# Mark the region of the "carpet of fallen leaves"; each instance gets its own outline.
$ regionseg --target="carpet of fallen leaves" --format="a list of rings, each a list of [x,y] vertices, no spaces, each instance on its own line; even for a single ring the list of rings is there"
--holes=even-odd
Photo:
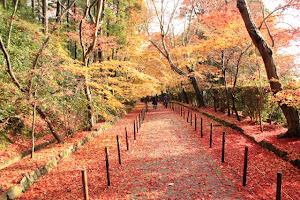
[[[79,131],[72,137],[68,137],[64,138],[64,143],[62,144],[53,143],[42,149],[35,152],[33,160],[30,157],[30,155],[25,157],[18,162],[11,165],[5,168],[0,170],[0,178],[1,176],[0,186],[1,190],[6,191],[8,190],[8,188],[19,183],[25,174],[35,171],[36,168],[41,168],[49,161],[60,154],[63,150],[67,148],[73,144],[75,144],[81,139],[82,139],[90,134],[89,132]],[[24,146],[18,150],[24,149],[23,150],[28,150],[28,146],[31,144],[26,140],[22,146]],[[39,141],[45,141],[45,137],[43,139]],[[28,145],[26,149],[25,145]],[[51,138],[46,137],[49,139]]]
[[[150,109],[142,126],[137,135],[137,140],[133,141],[133,122],[143,106],[139,104],[134,110],[125,116],[110,128],[70,156],[62,161],[56,168],[36,182],[22,197],[22,199],[83,199],[83,195],[81,179],[81,170],[86,168],[88,176],[88,183],[90,199],[275,199],[276,191],[276,175],[279,171],[283,173],[282,199],[300,199],[300,175],[299,170],[292,165],[259,146],[232,129],[224,127],[203,116],[198,113],[198,128],[196,132],[193,126],[177,113],[161,106],[156,110]],[[249,147],[248,175],[246,188],[242,186],[242,177],[244,150],[245,145]],[[107,187],[104,148],[109,147],[110,159],[111,187]],[[122,165],[119,165],[118,160],[116,142],[116,135],[121,136],[121,145]],[[226,131],[225,163],[221,162],[222,131]],[[210,122],[214,122],[212,148],[209,148]],[[125,126],[128,130],[130,149],[126,152],[125,137]],[[204,137],[200,138],[200,116],[204,123],[203,129]]]
[[[238,122],[234,114],[229,117],[228,118],[227,113],[223,113],[219,111],[215,112],[213,107],[199,108],[200,112],[201,111],[217,117],[218,118],[228,122],[232,124],[235,124],[243,129],[244,133],[254,138],[258,142],[264,140],[272,144],[277,148],[288,153],[288,160],[292,160],[299,159],[300,161],[300,142],[299,138],[284,138],[278,139],[277,136],[286,132],[288,128],[281,127],[275,124],[269,124],[265,123],[263,127],[263,132],[260,131],[260,125],[259,125],[253,121],[251,121],[249,117],[245,118],[242,118],[242,121]]]

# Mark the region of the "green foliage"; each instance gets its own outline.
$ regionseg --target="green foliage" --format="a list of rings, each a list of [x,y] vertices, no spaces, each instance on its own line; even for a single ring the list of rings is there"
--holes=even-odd
[[[281,111],[278,107],[278,103],[274,99],[269,89],[264,87],[261,96],[258,87],[248,87],[240,87],[236,88],[235,93],[236,104],[237,110],[242,111],[242,115],[246,117],[249,116],[252,118],[259,119],[257,118],[260,108],[260,100],[261,102],[261,113],[263,121],[269,121],[271,116],[271,121],[275,121],[278,123],[282,124],[286,123],[283,115]],[[226,102],[224,96],[225,92],[223,87],[215,88],[212,90],[207,91],[208,95],[209,102],[212,106],[213,104],[212,96],[214,95],[214,91],[218,91],[215,94],[217,94],[217,102]],[[229,86],[228,90],[231,91],[231,89]],[[230,105],[232,103],[230,99]]]

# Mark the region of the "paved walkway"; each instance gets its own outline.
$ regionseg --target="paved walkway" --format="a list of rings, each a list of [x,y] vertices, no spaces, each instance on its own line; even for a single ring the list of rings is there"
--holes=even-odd
[[[206,150],[200,144],[200,138],[189,124],[187,123],[171,110],[160,107],[159,109],[150,111],[147,115],[146,120],[137,139],[139,144],[135,149],[133,153],[126,157],[124,168],[120,172],[121,184],[116,183],[114,198],[118,198],[135,199],[137,198],[144,199],[229,199],[234,189],[231,183],[224,178],[221,173],[218,166]],[[109,191],[100,196],[101,198],[109,197],[113,191]],[[121,192],[126,190],[127,194],[123,196]]]
[[[98,136],[61,163],[53,170],[39,180],[20,198],[25,199],[83,199],[81,176],[80,169],[87,169],[88,177],[89,193],[90,199],[229,199],[235,190],[232,183],[226,180],[218,166],[210,155],[200,143],[200,138],[189,124],[184,121],[180,116],[172,111],[161,106],[157,110],[150,109],[142,126],[137,135],[137,140],[133,141],[133,121],[144,105],[139,104],[133,111],[125,116],[103,134]],[[105,168],[104,146],[109,147],[110,157],[111,187],[107,187]],[[121,140],[122,166],[118,164],[116,141],[116,134],[120,134]],[[124,132],[125,126],[127,126],[129,135],[130,145],[130,150],[126,151]]]

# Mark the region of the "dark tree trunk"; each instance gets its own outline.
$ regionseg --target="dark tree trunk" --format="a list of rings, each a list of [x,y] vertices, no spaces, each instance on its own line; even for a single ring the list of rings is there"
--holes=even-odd
[[[92,105],[92,99],[90,90],[88,84],[88,79],[85,75],[84,89],[85,95],[88,102],[87,103],[87,115],[88,123],[86,129],[86,130],[90,131],[92,128],[94,124],[93,116]]]
[[[74,59],[77,59],[77,44],[75,40],[74,47]]]
[[[198,104],[199,104],[198,107],[205,107],[205,104],[203,96],[202,91],[201,91],[196,78],[195,76],[191,76],[189,77],[194,88]]]
[[[42,9],[43,13],[41,14],[43,14],[42,19],[44,31],[44,33],[48,33],[48,0],[42,0],[43,4]]]
[[[32,6],[31,4],[32,8],[32,13],[34,17],[35,15],[35,2],[36,1],[32,0],[31,1]]]
[[[41,0],[37,0],[37,17],[39,22],[40,22],[42,18],[42,14],[40,9],[41,5]]]
[[[224,93],[227,107],[227,113],[229,117],[230,115],[230,102],[228,92],[227,84],[226,75],[225,60],[225,54],[223,49],[222,51],[222,72],[224,80],[223,84],[224,84],[225,89]]]
[[[231,94],[232,104],[232,108],[236,115],[238,121],[241,121],[240,117],[236,108],[235,103],[235,96],[232,92]]]
[[[61,16],[61,8],[60,1],[58,0],[57,2],[56,15],[56,21],[60,20],[59,19],[60,14]]]
[[[68,29],[70,27],[69,22],[69,10],[66,15],[67,27]],[[69,1],[71,0],[67,0],[67,4],[69,5]]]
[[[104,58],[103,51],[99,50],[98,53],[99,62],[105,61],[104,60]]]
[[[3,0],[3,5],[4,9],[7,9],[7,0]]]
[[[217,97],[218,94],[216,90],[214,90],[213,93],[213,99],[214,107],[214,111],[217,112],[218,104],[218,95]]]
[[[182,88],[183,97],[185,97],[183,99],[185,103],[189,104],[189,99],[187,94],[185,90],[185,88]]]
[[[270,83],[270,87],[274,95],[278,92],[282,90],[281,83],[279,82],[279,78],[277,74],[276,66],[274,61],[272,48],[268,44],[262,36],[259,30],[253,20],[251,14],[250,16],[249,8],[245,0],[237,0],[237,6],[240,12],[248,32],[252,40],[256,47],[259,51],[263,59],[268,78]],[[288,127],[288,131],[282,137],[300,137],[300,130],[299,115],[297,109],[284,103],[279,102],[280,107],[284,114],[287,121]]]
[[[62,141],[60,137],[55,131],[52,125],[52,122],[51,121],[47,116],[42,110],[39,106],[36,106],[36,110],[42,119],[47,123],[48,127],[50,130],[52,134],[58,142],[58,143],[62,143]]]

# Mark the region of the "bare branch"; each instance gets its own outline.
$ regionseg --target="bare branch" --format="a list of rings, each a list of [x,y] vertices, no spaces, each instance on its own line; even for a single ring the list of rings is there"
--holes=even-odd
[[[17,10],[19,0],[16,0],[13,12],[11,16],[11,19],[9,27],[8,37],[7,42],[7,48],[6,46],[7,50],[9,48],[11,33],[13,24],[14,16]]]
[[[176,11],[179,4],[179,0],[178,0],[172,11],[172,14],[171,15],[168,23],[167,26],[165,33],[166,35],[169,31],[170,25],[174,17]]]
[[[264,20],[263,21],[267,29],[268,33],[269,36],[272,42],[272,46],[271,44],[272,48],[273,48],[275,44],[274,38],[273,35],[272,35],[269,27],[266,20]],[[262,14],[264,19],[265,19],[264,5],[262,3]]]
[[[97,22],[95,22],[95,17],[93,15],[91,11],[93,6],[95,5],[98,0],[95,0],[91,5],[89,8],[89,9],[88,13],[91,20],[93,24]]]
[[[265,20],[266,20],[276,12],[280,10],[283,10],[287,8],[292,7],[299,4],[296,3],[294,4],[287,4],[283,6],[279,7],[275,9],[271,12],[265,17],[264,18],[263,20],[258,27],[259,31],[261,29],[262,25],[263,25]]]
[[[83,32],[83,27],[84,21],[87,15],[89,7],[88,3],[87,4],[86,2],[86,7],[84,11],[84,14],[80,22],[79,26],[79,30],[80,42],[82,50],[83,58],[85,57],[86,47],[84,43],[82,34]],[[87,2],[89,1],[87,0]]]
[[[5,58],[7,65],[7,71],[10,76],[12,79],[14,84],[19,88],[21,92],[25,92],[25,90],[19,82],[15,76],[12,70],[10,60],[9,55],[3,43],[2,38],[0,35],[0,46]]]
[[[165,52],[163,52],[163,51],[153,40],[149,40],[157,50],[159,50],[160,53],[166,58],[167,58],[167,56]]]
[[[77,0],[73,0],[64,11],[59,17],[58,19],[53,26],[48,36],[41,46],[36,56],[34,61],[33,62],[31,76],[30,76],[31,78],[28,85],[28,93],[30,93],[32,86],[33,72],[35,69],[40,56],[41,56],[43,52],[51,38],[53,34],[57,29],[58,24],[59,25],[62,18],[69,10],[76,1]]]
[[[248,46],[243,50],[241,52],[238,59],[236,66],[236,72],[234,77],[234,81],[231,92],[233,94],[237,81],[239,69],[240,63],[242,59],[242,57],[248,50],[252,45],[251,43],[249,46]]]
[[[85,55],[86,58],[90,57],[89,56],[92,52],[95,47],[97,40],[99,28],[101,27],[104,15],[103,16],[104,10],[104,8],[105,0],[98,0],[98,7],[96,19],[96,25],[95,30],[93,36],[93,40]]]

